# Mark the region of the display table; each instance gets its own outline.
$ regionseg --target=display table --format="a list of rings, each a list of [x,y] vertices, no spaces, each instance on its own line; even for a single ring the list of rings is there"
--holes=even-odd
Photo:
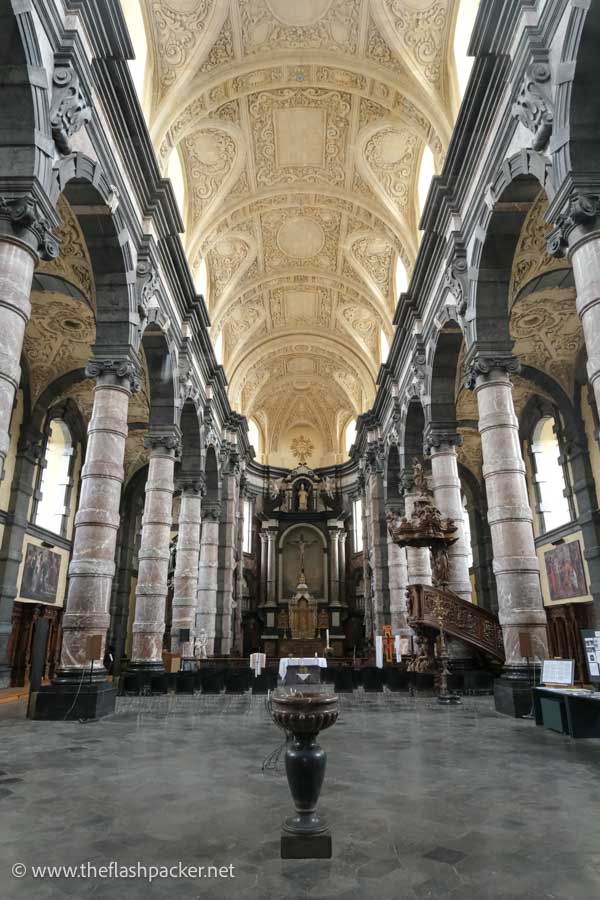
[[[575,738],[600,738],[600,692],[578,689],[569,689],[541,686],[534,689],[534,707],[536,724],[567,734]]]
[[[291,684],[295,685],[320,683],[320,669],[327,667],[327,659],[319,657],[308,657],[304,658],[288,657],[280,659],[279,668],[279,678],[287,684]]]

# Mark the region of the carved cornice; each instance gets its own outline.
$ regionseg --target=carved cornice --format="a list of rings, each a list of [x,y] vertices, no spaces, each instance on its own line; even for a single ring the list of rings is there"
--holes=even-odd
[[[57,258],[60,251],[59,241],[52,233],[52,226],[34,198],[27,196],[16,198],[7,198],[0,195],[0,219],[4,219],[9,225],[11,235],[24,243],[38,255],[41,259],[50,260]]]
[[[130,359],[92,359],[87,364],[85,368],[86,377],[91,378],[95,378],[99,381],[103,381],[115,383],[128,388],[132,394],[136,392],[141,388],[141,375],[139,367],[137,363]]]
[[[552,99],[551,70],[549,65],[546,61],[540,60],[532,63],[526,71],[522,85],[512,108],[512,115],[520,121],[533,135],[532,148],[537,151],[542,151],[548,144],[552,131],[554,120],[554,112]]]
[[[68,155],[72,149],[69,139],[92,118],[92,109],[80,85],[79,77],[70,61],[62,59],[57,59],[53,76],[53,90],[50,117],[53,138],[59,152],[64,156]]]
[[[518,374],[521,368],[520,362],[512,353],[501,351],[494,352],[482,351],[478,351],[469,359],[465,362],[465,385],[470,391],[475,388],[478,376],[487,376],[494,370],[499,370],[509,375]]]
[[[549,234],[547,240],[548,253],[552,256],[562,256],[566,255],[569,245],[571,233],[578,227],[584,226],[592,230],[598,226],[600,218],[600,196],[578,193],[572,195],[568,200],[566,210],[558,215],[555,228]]]

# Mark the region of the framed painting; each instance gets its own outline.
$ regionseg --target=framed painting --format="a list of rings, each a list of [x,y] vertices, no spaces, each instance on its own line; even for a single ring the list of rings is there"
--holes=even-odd
[[[61,555],[47,548],[30,543],[27,543],[20,593],[21,598],[48,603],[55,603],[57,598],[61,561]]]
[[[544,553],[545,566],[551,600],[561,600],[584,596],[588,593],[580,542],[577,540],[556,546]]]

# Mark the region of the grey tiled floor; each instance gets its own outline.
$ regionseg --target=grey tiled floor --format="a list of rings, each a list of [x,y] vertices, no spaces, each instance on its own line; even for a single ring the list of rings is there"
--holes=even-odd
[[[22,704],[0,706],[0,899],[5,900],[137,900],[143,898],[274,900],[398,900],[420,898],[523,900],[592,900],[600,895],[600,741],[578,741],[494,714],[490,698],[467,698],[461,708],[443,709],[425,698],[357,696],[343,699],[339,723],[320,738],[330,757],[320,808],[332,825],[335,855],[331,861],[280,861],[279,826],[292,807],[282,767],[262,773],[261,761],[280,741],[280,732],[269,722],[262,698],[190,697],[120,701],[118,714],[97,724],[26,722]],[[12,864],[107,864],[113,859],[120,864],[173,865],[234,865],[234,880],[160,879],[149,885],[145,879],[42,879],[10,877]]]

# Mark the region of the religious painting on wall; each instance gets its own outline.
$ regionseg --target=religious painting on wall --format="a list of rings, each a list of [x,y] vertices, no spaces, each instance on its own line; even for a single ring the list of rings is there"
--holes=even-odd
[[[587,585],[579,541],[572,541],[555,547],[545,552],[544,558],[551,600],[563,600],[587,595]]]
[[[20,596],[25,599],[29,599],[47,603],[56,603],[61,562],[61,555],[46,548],[29,543],[28,542],[26,552],[20,591]]]

